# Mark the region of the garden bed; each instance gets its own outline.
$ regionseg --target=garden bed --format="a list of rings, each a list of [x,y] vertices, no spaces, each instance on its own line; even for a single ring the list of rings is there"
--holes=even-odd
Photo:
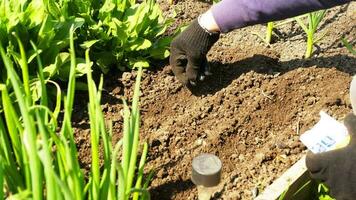
[[[220,40],[208,54],[214,74],[199,86],[190,90],[179,83],[173,76],[167,63],[158,63],[144,73],[141,87],[142,91],[141,101],[142,121],[141,133],[150,143],[147,169],[155,169],[156,173],[150,187],[150,191],[153,199],[197,199],[197,190],[190,180],[191,162],[194,156],[204,152],[212,153],[220,157],[223,163],[222,181],[225,186],[215,194],[215,199],[251,199],[256,192],[260,192],[303,156],[306,150],[299,140],[299,135],[312,126],[318,119],[320,110],[324,110],[339,121],[350,111],[351,107],[348,96],[348,89],[352,74],[356,74],[356,58],[342,44],[340,38],[345,37],[350,41],[355,41],[355,2],[347,6],[337,7],[327,13],[326,20],[322,22],[320,32],[328,32],[319,45],[314,56],[307,60],[303,59],[305,48],[305,37],[300,27],[294,22],[290,23],[278,28],[278,36],[272,45],[267,46],[250,32],[264,32],[264,26],[253,26],[222,35]],[[113,133],[116,140],[121,137],[123,119],[119,116],[122,108],[121,96],[130,97],[136,72],[124,72],[106,76],[102,103],[107,118],[113,121],[114,129]],[[90,148],[89,131],[85,111],[86,106],[78,101],[74,113],[77,145],[82,166],[89,169],[90,159]],[[205,2],[187,0],[179,2],[173,6],[167,6],[169,2],[160,2],[167,14],[177,9],[177,25],[195,18],[200,13],[209,8],[210,4]]]

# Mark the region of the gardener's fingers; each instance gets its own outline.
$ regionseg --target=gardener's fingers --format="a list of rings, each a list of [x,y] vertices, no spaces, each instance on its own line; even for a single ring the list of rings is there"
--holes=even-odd
[[[209,76],[212,75],[212,74],[209,63],[208,62],[206,57],[204,57],[204,59],[202,63],[202,67],[201,65],[199,75],[199,80],[202,81],[207,77],[205,76]]]
[[[186,56],[175,49],[172,48],[171,50],[170,63],[173,72],[177,79],[182,83],[186,85],[188,84],[188,79],[186,75],[186,72],[187,58]]]
[[[171,48],[170,64],[172,68],[172,70],[175,75],[180,82],[186,85],[191,85],[195,86],[196,85],[198,81],[202,81],[204,80],[206,76],[211,75],[210,68],[208,64],[206,56],[198,54],[193,54],[187,55],[182,51],[176,48]]]
[[[188,55],[188,60],[186,72],[187,76],[188,79],[191,84],[191,85],[195,85],[197,82],[198,81],[202,81],[206,78],[204,77],[211,75],[210,67],[209,67],[207,59],[205,55],[199,54]]]
[[[310,152],[309,151],[306,157],[306,165],[309,171],[312,178],[315,179],[325,182],[328,168],[329,160],[329,154],[327,153],[314,154]]]
[[[188,61],[186,70],[186,74],[189,81],[191,85],[196,85],[197,81],[199,80],[198,78],[201,71],[201,67],[203,62],[204,56],[196,55],[189,55],[188,57]]]

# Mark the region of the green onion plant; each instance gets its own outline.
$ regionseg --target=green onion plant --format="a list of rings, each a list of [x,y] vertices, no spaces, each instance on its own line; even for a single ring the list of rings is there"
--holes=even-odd
[[[271,43],[272,35],[273,34],[274,22],[269,22],[268,21],[267,26],[265,41],[268,45],[269,44]]]
[[[255,35],[263,41],[268,45],[270,45],[272,40],[273,30],[275,27],[275,22],[268,22],[266,26],[266,30],[265,37],[264,37],[260,34],[256,32],[253,32],[251,33]]]
[[[85,62],[89,99],[88,107],[91,135],[90,140],[92,157],[91,170],[87,178],[80,167],[71,119],[74,101],[76,82],[76,70],[77,66],[74,45],[74,27],[72,26],[69,33],[70,53],[70,66],[67,91],[63,98],[65,104],[61,104],[61,94],[60,87],[52,81],[45,78],[39,52],[35,43],[31,43],[34,50],[38,68],[37,76],[33,81],[40,85],[41,93],[37,102],[30,97],[35,90],[28,90],[31,81],[27,81],[24,77],[28,76],[28,71],[25,66],[28,61],[20,38],[15,35],[20,49],[21,77],[16,71],[13,63],[6,53],[4,48],[0,42],[1,61],[4,65],[7,79],[0,83],[1,98],[0,104],[0,199],[6,198],[13,199],[64,199],[68,200],[87,199],[118,199],[122,200],[131,199],[150,199],[147,188],[153,173],[148,173],[147,178],[144,178],[144,169],[149,145],[145,143],[141,146],[139,134],[140,125],[139,90],[142,68],[139,66],[131,110],[125,100],[123,113],[124,119],[123,138],[114,145],[112,143],[112,130],[110,124],[105,122],[100,104],[103,81],[102,76],[98,88],[94,82],[90,68],[92,64],[89,57],[89,48],[85,54]],[[48,104],[47,92],[49,84],[54,84],[58,90],[55,107],[51,108]],[[100,165],[99,151],[103,151],[103,164]],[[60,124],[58,118],[61,108],[63,112],[63,118]],[[101,143],[103,148],[99,148]]]
[[[271,44],[274,30],[278,27],[291,22],[293,21],[292,19],[288,19],[280,22],[268,22],[266,25],[266,32],[264,37],[260,34],[256,32],[252,32],[252,34],[256,35],[258,37],[268,45],[270,45]]]
[[[310,58],[313,52],[313,48],[314,44],[315,44],[322,39],[325,34],[318,38],[315,37],[315,34],[320,23],[324,17],[326,13],[326,10],[322,10],[320,11],[312,12],[307,14],[300,17],[297,17],[295,18],[298,23],[307,35],[307,47],[305,55],[306,58]],[[305,24],[301,18],[308,17],[308,24]]]
[[[348,42],[345,38],[343,38],[341,39],[344,45],[348,50],[349,52],[355,55],[356,55],[356,50],[354,50],[352,44]]]

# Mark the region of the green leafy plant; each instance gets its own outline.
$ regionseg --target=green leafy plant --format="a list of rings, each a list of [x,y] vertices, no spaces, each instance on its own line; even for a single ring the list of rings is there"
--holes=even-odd
[[[28,58],[28,69],[36,69],[35,58],[37,54],[41,55],[45,78],[53,78],[67,81],[70,69],[70,55],[68,51],[69,43],[69,28],[73,25],[76,29],[77,33],[76,64],[76,76],[81,76],[85,74],[85,48],[91,47],[90,53],[94,66],[98,66],[104,73],[114,66],[123,70],[139,66],[148,67],[148,62],[153,59],[163,59],[169,56],[168,48],[172,37],[163,35],[166,29],[173,21],[164,18],[158,4],[153,0],[147,0],[137,4],[135,0],[106,0],[102,1],[90,0],[74,0],[70,1],[64,0],[53,1],[45,0],[1,0],[0,5],[0,41],[3,45],[7,53],[14,62],[14,66],[19,73],[22,68],[20,48],[16,39],[21,38],[25,52],[23,52]],[[36,70],[29,70],[29,80],[36,76]],[[33,50],[30,40],[37,46],[37,52]]]
[[[320,183],[318,186],[318,196],[319,200],[336,200],[329,195],[330,193],[329,187],[328,189],[324,184]]]
[[[344,45],[348,50],[349,52],[355,55],[356,55],[356,50],[354,50],[352,45],[344,38],[341,39]]]
[[[125,0],[121,1],[111,0],[106,0],[96,8],[93,4],[90,8],[88,12],[83,12],[78,14],[85,19],[85,29],[81,29],[80,33],[81,37],[79,41],[83,44],[80,46],[91,47],[91,56],[96,65],[100,67],[103,72],[107,72],[111,66],[115,66],[123,70],[127,67],[134,68],[138,66],[149,67],[149,59],[163,59],[169,56],[168,48],[171,41],[172,37],[161,37],[165,32],[167,27],[172,23],[172,20],[166,20],[163,16],[158,4],[153,0],[145,0],[141,3],[137,4],[132,0]],[[92,15],[91,12],[97,12],[99,15]],[[79,3],[78,7],[83,4]]]
[[[336,200],[330,196],[330,190],[325,185],[321,183],[317,183],[313,180],[307,179],[306,181],[302,182],[302,183],[299,188],[295,187],[292,187],[287,189],[279,196],[278,200],[297,199],[306,198],[310,199],[329,200]],[[303,196],[301,198],[300,194],[301,195]]]
[[[41,53],[43,67],[45,77],[68,78],[70,58],[69,53],[66,52],[69,46],[69,29],[72,25],[76,28],[81,27],[84,22],[83,18],[73,16],[64,18],[53,17],[50,13],[52,1],[40,0],[2,0],[0,3],[0,40],[7,53],[14,62],[15,68],[19,73],[26,63],[29,69],[36,69],[36,55]],[[36,77],[37,70],[29,70],[29,81],[31,81],[32,77]],[[28,57],[27,63],[21,62],[24,55]],[[83,75],[85,73],[77,68],[77,75]],[[37,46],[37,52],[32,48],[31,41]],[[77,64],[84,63],[84,59],[77,59]],[[22,48],[18,42],[20,37],[22,41]]]
[[[28,84],[21,80],[13,65],[12,61],[0,43],[0,53],[7,75],[8,79],[0,84],[1,98],[0,133],[0,197],[7,197],[15,199],[117,199],[125,200],[130,198],[137,199],[149,199],[147,188],[153,173],[149,173],[148,178],[143,182],[144,168],[148,147],[147,142],[143,146],[138,167],[136,161],[139,151],[140,142],[139,137],[139,88],[142,71],[139,67],[133,100],[132,111],[125,103],[124,112],[124,137],[113,146],[111,140],[112,132],[104,120],[100,105],[101,93],[103,82],[102,76],[98,88],[93,81],[90,68],[89,50],[86,50],[86,60],[85,64],[89,94],[89,103],[88,107],[90,122],[92,158],[91,171],[86,179],[80,167],[71,122],[76,82],[76,60],[73,35],[74,27],[71,27],[69,36],[70,50],[70,65],[67,91],[64,98],[63,117],[60,128],[58,119],[61,97],[59,91],[55,110],[52,111],[47,104],[48,97],[46,91],[49,84],[54,83],[45,79],[43,68],[39,53],[36,54],[38,70],[37,76],[41,89],[39,101],[33,101],[31,92],[26,92]],[[99,163],[99,143],[103,145],[103,167]],[[22,54],[20,62],[25,64],[28,59]],[[32,42],[34,51],[38,52],[36,45]],[[22,75],[26,75],[26,69],[22,68]],[[122,154],[120,164],[119,162],[120,150]],[[19,46],[23,46],[19,38]]]
[[[321,36],[318,38],[315,37],[315,34],[320,23],[324,17],[326,13],[326,10],[321,10],[323,11],[318,11],[310,13],[307,14],[300,17],[297,17],[295,18],[298,23],[302,28],[307,35],[307,47],[305,55],[306,58],[310,58],[313,52],[313,47],[316,43],[322,39],[325,34]],[[308,19],[308,24],[305,24],[301,19],[305,17],[309,18]]]

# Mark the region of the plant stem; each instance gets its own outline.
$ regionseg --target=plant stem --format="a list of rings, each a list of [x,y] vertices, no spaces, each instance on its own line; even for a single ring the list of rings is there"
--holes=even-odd
[[[144,167],[146,160],[148,150],[148,146],[147,141],[145,144],[144,142],[143,151],[142,149],[141,159],[140,159],[138,171],[137,178],[135,186],[136,189],[141,189],[142,187],[142,182],[144,170]],[[139,196],[139,193],[134,193],[133,196],[133,200],[138,200]]]
[[[271,42],[273,32],[274,26],[274,22],[268,22],[267,25],[266,37],[265,39],[267,44],[270,44]]]
[[[313,33],[308,32],[307,37],[307,49],[306,51],[305,58],[310,58],[312,54],[313,50],[313,46],[314,42]]]
[[[91,122],[90,125],[91,137],[91,143],[92,165],[92,189],[91,198],[96,199],[100,198],[99,197],[100,187],[100,175],[99,152],[99,140],[100,126],[98,118],[98,113],[96,113],[97,109],[96,106],[97,106],[95,102],[97,101],[96,97],[96,93],[97,91],[93,81],[90,67],[89,50],[88,48],[85,53],[86,60],[87,74],[87,78],[89,94],[89,102],[90,102],[88,107],[89,113],[89,118]]]

